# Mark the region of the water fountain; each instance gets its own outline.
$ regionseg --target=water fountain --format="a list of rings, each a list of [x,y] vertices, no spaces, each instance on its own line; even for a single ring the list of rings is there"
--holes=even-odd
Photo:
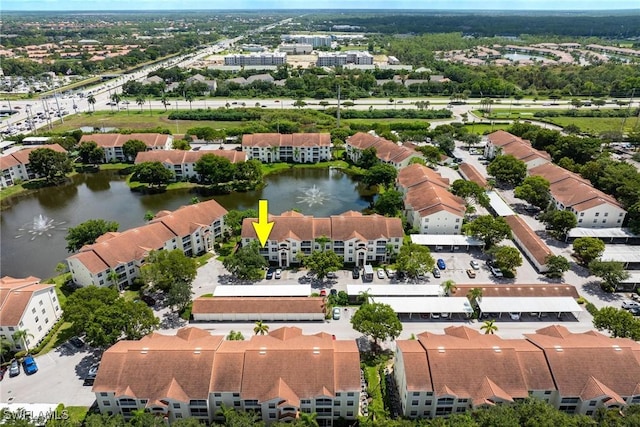
[[[330,198],[328,194],[319,189],[315,185],[310,188],[303,189],[304,195],[302,196],[298,196],[298,203],[308,205],[308,207],[312,207],[315,205],[321,205]]]
[[[15,236],[15,238],[20,238],[26,235],[31,236],[30,240],[34,240],[40,236],[52,237],[51,231],[66,231],[66,228],[59,228],[67,222],[61,221],[57,221],[42,214],[34,217],[32,221],[17,229],[22,233]]]

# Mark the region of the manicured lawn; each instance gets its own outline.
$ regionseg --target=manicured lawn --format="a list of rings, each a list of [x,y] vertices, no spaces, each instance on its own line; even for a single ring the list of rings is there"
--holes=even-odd
[[[73,323],[70,322],[64,322],[60,327],[57,332],[53,335],[51,339],[43,348],[38,354],[41,355],[45,354],[67,341],[67,340],[73,336],[70,329]]]
[[[212,253],[208,252],[204,254],[195,258],[196,264],[197,262],[197,267],[200,267],[206,264],[208,260],[212,258],[214,256]]]
[[[24,188],[20,183],[19,185],[15,185],[10,187],[3,188],[0,192],[0,200],[2,200],[6,198],[8,198],[14,195],[22,192],[26,190]]]
[[[263,175],[267,175],[280,172],[291,169],[322,169],[332,167],[345,170],[349,169],[353,169],[355,173],[357,168],[350,168],[348,163],[342,160],[335,160],[327,162],[322,162],[311,164],[301,163],[303,164],[283,163],[285,162],[277,163],[262,163],[262,169]]]
[[[606,131],[620,131],[623,119],[624,118],[578,117],[550,117],[543,119],[546,121],[560,126],[565,127],[571,124],[578,126],[581,131],[593,134],[599,134]],[[625,122],[624,131],[627,132],[632,131],[637,119],[636,117],[628,117]]]
[[[493,125],[489,124],[483,124],[467,124],[466,127],[469,131],[481,135],[485,133],[490,133],[494,131],[501,130],[505,130],[512,125],[509,123],[494,123]]]
[[[65,406],[61,403],[56,409],[56,413],[61,414],[63,410],[68,417],[69,420],[65,422],[70,426],[81,425],[85,418],[88,412],[89,408],[82,406]]]
[[[429,123],[429,120],[425,119],[396,118],[376,118],[374,119],[343,119],[340,121],[344,124],[350,124],[369,125],[379,123],[413,123],[420,122]]]

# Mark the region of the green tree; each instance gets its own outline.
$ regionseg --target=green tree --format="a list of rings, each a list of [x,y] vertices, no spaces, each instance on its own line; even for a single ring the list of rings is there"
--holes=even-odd
[[[138,95],[135,100],[136,104],[139,105],[142,114],[143,110],[143,107],[146,101],[146,99],[144,95]]]
[[[505,184],[516,186],[523,182],[527,172],[526,165],[523,161],[517,159],[511,155],[500,155],[495,158],[487,167],[488,174],[494,177],[499,182]]]
[[[358,161],[356,165],[364,169],[368,169],[376,165],[380,162],[376,155],[378,151],[373,147],[369,147],[362,151]]]
[[[441,285],[442,290],[445,296],[449,296],[457,291],[457,287],[453,280],[445,280]]]
[[[571,211],[551,209],[541,214],[539,218],[543,223],[545,223],[550,230],[559,236],[565,236],[572,228],[576,227],[577,223],[576,217]]]
[[[174,179],[174,172],[164,167],[161,162],[144,162],[134,166],[131,180],[149,184],[153,186],[158,186],[165,185],[170,181]]]
[[[471,288],[467,294],[467,297],[472,307],[476,308],[483,295],[483,289],[481,288]]]
[[[610,293],[615,292],[620,282],[629,278],[629,274],[626,270],[625,272],[623,263],[610,261],[601,261],[596,259],[590,262],[588,266],[591,274],[602,279],[601,288],[605,291]]]
[[[237,331],[231,330],[228,336],[227,337],[228,340],[232,340],[243,341],[245,338],[243,334],[239,331]]]
[[[466,200],[472,198],[480,205],[484,207],[489,207],[489,198],[486,193],[484,188],[475,182],[462,179],[458,179],[453,182],[450,190],[453,194],[463,198]]]
[[[374,211],[381,215],[392,217],[397,216],[403,207],[403,202],[402,193],[396,190],[388,190],[378,196],[374,204]]]
[[[174,139],[172,143],[172,149],[177,150],[188,151],[192,148],[191,147],[188,141],[184,139]]]
[[[177,285],[182,285],[183,289],[176,292],[174,296],[178,297],[177,304],[170,305],[180,305],[179,302],[184,300],[188,294],[187,304],[191,294],[191,285],[197,274],[197,264],[195,260],[185,255],[183,251],[179,249],[175,249],[171,251],[163,250],[155,250],[150,252],[146,260],[145,264],[141,269],[141,278],[147,285],[163,291],[171,295],[171,289]],[[183,287],[188,284],[188,293]]]
[[[263,276],[263,268],[269,264],[260,253],[260,246],[257,240],[247,245],[243,246],[234,253],[226,257],[223,262],[224,267],[233,275],[240,279],[247,280],[260,280]]]
[[[498,331],[498,327],[495,323],[495,320],[491,319],[493,320],[488,320],[484,321],[482,326],[480,328],[485,334],[489,334],[493,335],[494,333]]]
[[[547,277],[554,278],[562,278],[564,273],[570,269],[570,264],[568,260],[564,257],[560,255],[549,254],[545,260],[545,263],[549,270],[545,273]]]
[[[363,181],[366,185],[371,186],[378,185],[389,186],[393,185],[397,177],[397,169],[393,166],[388,164],[384,164],[380,163],[373,166],[368,169],[362,178]]]
[[[167,294],[167,304],[170,306],[175,307],[176,310],[181,313],[188,307],[192,300],[193,293],[192,288],[192,283],[182,282],[176,282],[172,284],[172,285]]]
[[[265,324],[262,320],[255,322],[255,324],[254,331],[255,335],[264,335],[268,334],[269,330],[269,326]]]
[[[442,152],[443,151],[447,153],[452,153],[455,148],[455,142],[452,135],[444,133],[446,134],[441,134],[434,137],[434,142]]]
[[[380,341],[385,341],[389,339],[396,339],[402,331],[402,325],[395,311],[388,304],[374,303],[362,304],[351,318],[352,327],[357,331],[373,339],[377,348]]]
[[[123,145],[122,149],[124,157],[129,161],[133,162],[139,152],[143,152],[147,150],[146,144],[142,141],[133,139],[126,141]]]
[[[261,420],[261,416],[252,411],[237,411],[232,408],[223,406],[218,413],[225,418],[223,425],[226,427],[264,427],[265,423]]]
[[[324,279],[328,273],[336,271],[343,266],[343,259],[333,251],[313,251],[311,255],[304,257],[302,261],[304,266],[313,274],[315,274],[318,279]]]
[[[573,243],[574,256],[584,265],[588,265],[592,261],[600,257],[604,253],[605,245],[601,240],[593,237],[584,237],[580,238],[577,238]]]
[[[251,182],[262,182],[263,175],[260,161],[251,159],[245,162],[242,162],[235,164],[235,179],[240,181],[245,180]]]
[[[91,219],[68,229],[67,235],[65,239],[67,242],[66,250],[70,252],[74,252],[86,245],[93,244],[99,237],[108,232],[117,232],[119,225],[116,221],[107,221],[103,219]]]
[[[96,142],[92,141],[85,141],[80,144],[78,148],[78,153],[80,157],[83,164],[90,164],[94,165],[99,163],[104,160],[104,149],[98,146]]]
[[[224,224],[230,229],[232,236],[239,236],[241,231],[244,219],[248,218],[252,218],[254,219],[258,217],[258,212],[254,209],[248,209],[243,211],[237,210],[232,210],[228,211],[224,218]]]
[[[425,246],[418,245],[410,242],[401,246],[396,261],[396,267],[398,271],[405,272],[410,277],[414,278],[425,274],[434,268],[435,262],[428,248]]]
[[[593,325],[599,330],[605,330],[609,332],[613,338],[630,338],[636,341],[640,339],[640,320],[635,319],[633,315],[626,310],[614,308],[616,307],[607,306],[600,309],[593,315]]]
[[[474,236],[484,241],[485,247],[488,248],[503,240],[511,237],[511,230],[504,218],[500,217],[495,218],[491,215],[483,215],[485,216],[480,216],[466,225],[465,229],[467,234]]]
[[[12,345],[8,338],[4,338],[6,337],[2,335],[0,335],[0,363],[4,364],[5,360],[5,355],[7,355],[10,351],[12,347]]]
[[[24,348],[27,354],[28,352],[29,354],[29,349],[28,344],[29,338],[34,338],[34,335],[29,332],[28,329],[17,329],[13,334],[14,343],[15,342],[22,342]]]
[[[228,182],[233,180],[234,176],[234,166],[228,159],[212,154],[205,154],[197,161],[194,168],[203,183],[208,184],[215,184]]]
[[[533,205],[542,209],[546,209],[551,199],[549,188],[550,188],[549,181],[540,176],[530,176],[525,178],[521,184],[515,188],[514,193],[515,197],[524,200]]]
[[[293,104],[293,106],[298,108],[301,109],[301,108],[306,106],[307,104],[306,102],[301,99],[297,99]]]
[[[29,168],[36,175],[44,177],[47,182],[55,184],[65,179],[66,174],[72,171],[71,163],[66,154],[58,152],[48,148],[37,148],[29,153]]]
[[[87,102],[91,107],[93,112],[95,112],[95,106],[96,100],[94,95],[89,95],[87,98]]]
[[[421,146],[416,148],[417,151],[421,152],[428,164],[435,165],[439,163],[441,155],[440,151],[437,147],[429,145],[424,145],[426,146]]]
[[[507,272],[514,273],[516,268],[522,265],[523,261],[522,257],[519,250],[513,247],[509,246],[496,246],[492,251],[497,265],[503,272]]]

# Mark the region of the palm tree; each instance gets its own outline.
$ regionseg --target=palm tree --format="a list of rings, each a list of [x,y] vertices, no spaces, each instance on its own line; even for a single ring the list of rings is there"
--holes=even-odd
[[[456,283],[452,280],[447,280],[441,284],[442,289],[446,296],[449,296],[457,290]]]
[[[469,300],[472,307],[475,307],[483,295],[483,291],[482,288],[473,288],[468,292],[467,297]]]
[[[495,320],[493,319],[491,320],[486,320],[483,324],[480,329],[484,331],[485,334],[495,334],[495,332],[499,330],[498,329],[497,325],[495,325]]]
[[[117,93],[113,93],[111,96],[110,100],[116,104],[116,112],[119,108],[119,104],[121,101],[121,96]]]
[[[138,95],[136,98],[136,104],[139,105],[139,106],[141,110],[141,114],[143,110],[142,110],[144,103],[145,105],[146,100],[144,96],[142,95]]]
[[[189,104],[190,108],[191,111],[192,107],[192,102],[193,102],[195,98],[193,94],[189,92],[188,91],[185,95],[185,102],[186,100]]]
[[[268,334],[269,328],[269,326],[265,324],[262,320],[256,322],[256,326],[254,327],[254,331],[255,335],[264,335]]]
[[[368,288],[367,290],[359,292],[359,298],[362,302],[363,306],[365,304],[373,303],[374,302],[373,298],[371,294],[371,288]]]
[[[95,106],[96,100],[94,96],[95,95],[89,95],[87,98],[88,105],[90,105],[93,111],[94,113],[95,111]]]
[[[313,412],[315,413],[300,413],[300,417],[297,424],[304,427],[319,427],[319,424],[316,418],[317,418],[317,413]]]
[[[227,337],[228,340],[240,340],[240,341],[245,339],[243,334],[239,331],[237,331],[231,330],[228,336]]]
[[[161,100],[162,103],[165,109],[166,112],[167,110],[167,106],[170,105],[170,104],[166,95],[167,94],[163,94]]]
[[[0,363],[4,363],[4,355],[10,351],[12,347],[11,342],[6,338],[3,337],[5,336],[0,336]]]
[[[107,280],[109,280],[114,288],[118,288],[119,277],[116,271],[112,269],[111,269],[107,275]]]
[[[13,338],[15,342],[21,340],[23,343],[26,351],[28,354],[29,350],[27,340],[29,337],[34,338],[34,335],[30,333],[27,329],[21,329],[23,330],[18,330],[13,334]]]

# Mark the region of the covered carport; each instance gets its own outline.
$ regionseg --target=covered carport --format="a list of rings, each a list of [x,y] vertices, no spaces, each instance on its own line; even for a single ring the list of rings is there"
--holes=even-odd
[[[469,251],[470,248],[475,247],[482,248],[484,245],[483,241],[473,237],[464,235],[441,235],[419,234],[412,234],[410,235],[412,243],[419,245],[428,247],[432,251],[438,252],[439,251],[453,252],[458,251]]]
[[[501,318],[503,313],[517,313],[520,315],[524,313],[540,318],[543,314],[555,314],[559,320],[565,313],[572,313],[577,320],[583,311],[574,298],[570,297],[484,297],[478,298],[478,305],[483,316],[492,312],[497,318]]]
[[[379,297],[399,297],[403,296],[410,297],[434,297],[443,296],[442,287],[439,285],[369,285],[347,284],[347,292],[350,300],[356,301],[359,296],[365,293],[377,302]]]
[[[636,270],[640,269],[640,249],[638,246],[628,245],[605,245],[605,250],[601,257],[601,261],[608,261],[621,262],[626,270]]]
[[[296,285],[258,285],[236,286],[222,285],[224,286],[216,286],[213,295],[215,297],[307,297],[311,295],[311,285],[307,284],[300,284]]]
[[[375,302],[390,305],[398,315],[405,314],[409,316],[409,319],[415,318],[416,315],[428,315],[433,318],[435,314],[439,317],[448,317],[454,314],[458,314],[462,315],[466,318],[473,314],[473,309],[470,304],[468,299],[464,297],[381,297],[375,299]]]

